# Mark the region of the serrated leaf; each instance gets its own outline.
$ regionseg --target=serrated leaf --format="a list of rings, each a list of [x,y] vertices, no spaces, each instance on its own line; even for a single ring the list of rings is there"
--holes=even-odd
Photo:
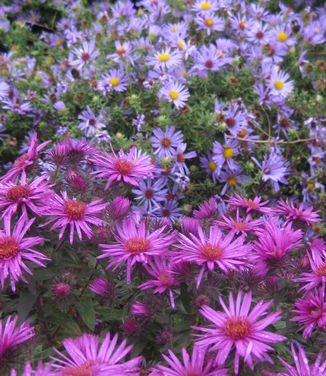
[[[95,327],[95,313],[93,304],[91,299],[87,298],[82,300],[78,303],[76,305],[77,310],[81,318],[85,324],[89,329],[93,331]]]

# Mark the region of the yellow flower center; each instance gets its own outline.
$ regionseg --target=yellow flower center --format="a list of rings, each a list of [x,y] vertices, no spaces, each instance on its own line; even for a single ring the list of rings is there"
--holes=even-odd
[[[124,243],[125,248],[131,253],[139,254],[145,252],[149,249],[150,245],[150,244],[149,240],[143,238],[137,237],[133,237],[129,239]]]
[[[213,20],[210,18],[206,18],[205,21],[205,25],[208,27],[212,27],[213,25]]]
[[[179,30],[180,26],[179,24],[173,24],[172,29],[174,33],[178,28]]]
[[[160,280],[163,284],[168,285],[169,283],[169,276],[167,272],[163,273],[160,276]]]
[[[172,100],[174,100],[178,99],[179,95],[178,92],[174,91],[170,91],[169,95]]]
[[[85,213],[86,209],[86,204],[80,201],[76,200],[69,200],[71,201],[67,201],[64,205],[64,211],[67,216],[70,220],[81,220],[83,217]]]
[[[177,44],[180,50],[183,50],[183,44],[181,40],[180,41],[179,40]]]
[[[282,81],[278,80],[277,80],[274,85],[277,90],[282,90],[284,86],[284,83]]]
[[[227,178],[227,184],[232,187],[236,185],[237,181],[237,178],[235,176],[231,176]]]
[[[316,29],[315,27],[315,32],[318,33],[322,32],[321,31],[321,29],[317,27]]]
[[[246,26],[246,21],[241,21],[239,24],[239,28],[242,30],[244,30]]]
[[[202,2],[200,6],[201,9],[204,10],[209,10],[210,8],[210,3],[205,1],[206,2]]]
[[[250,332],[250,328],[249,324],[246,320],[238,318],[234,319],[228,319],[225,326],[225,332],[227,336],[234,340],[242,340],[246,338],[249,334]]]
[[[57,46],[63,45],[62,44],[62,40],[60,39],[59,38],[56,42]]]
[[[215,261],[221,258],[222,255],[224,251],[224,249],[218,245],[213,245],[209,243],[204,244],[206,245],[200,247],[199,249],[199,253],[206,259],[209,261]]]
[[[187,75],[187,71],[185,70],[182,71],[182,76],[185,78]]]
[[[210,163],[209,161],[208,167],[211,171],[215,171],[217,167],[216,163],[212,161]]]
[[[226,159],[229,159],[233,157],[233,148],[229,147],[224,147],[224,149],[223,154]]]
[[[114,87],[118,85],[120,83],[120,79],[116,77],[112,77],[110,80],[110,84]]]
[[[169,60],[170,58],[170,54],[168,53],[163,53],[158,55],[158,60],[161,62],[165,62]]]
[[[287,34],[284,32],[279,32],[277,35],[277,39],[282,42],[285,42],[287,39]]]

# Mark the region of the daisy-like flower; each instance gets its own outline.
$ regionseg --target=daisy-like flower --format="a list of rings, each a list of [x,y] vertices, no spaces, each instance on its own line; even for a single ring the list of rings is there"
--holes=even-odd
[[[281,198],[276,207],[273,211],[277,214],[281,215],[285,215],[287,220],[291,220],[304,222],[308,225],[311,225],[311,223],[317,223],[321,222],[321,218],[319,216],[319,211],[313,211],[313,207],[304,208],[304,204],[302,202],[297,209],[293,203],[287,199],[285,203]]]
[[[175,164],[173,165],[172,172],[175,173],[176,171],[180,172],[184,174],[189,174],[189,170],[187,166],[186,165],[186,160],[188,159],[195,158],[197,155],[195,151],[193,151],[186,153],[185,152],[187,145],[186,143],[180,143],[177,148],[173,156],[174,161],[175,159]]]
[[[256,230],[262,225],[262,221],[261,219],[253,220],[251,219],[251,215],[247,214],[245,218],[242,219],[239,214],[239,208],[237,208],[236,214],[236,218],[228,217],[224,215],[222,216],[222,220],[220,221],[216,221],[217,224],[222,228],[229,230],[237,235],[240,233],[244,235],[246,237],[248,232],[252,232]]]
[[[49,183],[49,176],[45,174],[28,183],[25,171],[23,169],[19,184],[16,184],[10,181],[4,183],[0,183],[0,208],[2,211],[1,219],[7,217],[11,217],[17,212],[18,208],[21,208],[25,218],[28,218],[27,213],[27,208],[37,215],[43,215],[48,199],[54,194],[50,189],[51,185]]]
[[[183,108],[188,99],[190,95],[188,90],[185,86],[178,82],[170,81],[169,81],[161,88],[158,94],[160,99],[163,99],[168,101],[169,102],[174,104],[177,109]]]
[[[200,14],[195,18],[195,22],[198,26],[199,31],[200,30],[204,30],[206,31],[208,36],[210,36],[211,32],[216,31],[223,31],[225,26],[225,20],[221,17],[218,16],[213,13],[209,12],[205,12],[205,13]]]
[[[158,207],[158,203],[166,200],[165,197],[168,191],[166,187],[166,181],[162,179],[159,179],[155,181],[151,179],[146,179],[148,180],[143,180],[139,182],[139,189],[133,189],[132,192],[136,195],[135,199],[141,204],[143,205],[145,211],[150,212],[150,213]]]
[[[314,292],[309,292],[306,296],[300,299],[294,303],[296,309],[292,310],[292,314],[293,313],[297,315],[290,320],[297,322],[301,325],[300,330],[303,330],[303,338],[307,338],[311,337],[313,330],[317,327],[324,329],[326,326],[326,304],[325,299],[324,286],[323,286],[317,290],[316,288]]]
[[[105,152],[101,155],[97,155],[90,161],[100,168],[91,174],[99,178],[108,178],[107,182],[105,186],[106,191],[114,181],[118,182],[122,181],[138,187],[139,185],[138,178],[151,177],[156,167],[151,162],[150,157],[145,153],[141,153],[134,145],[126,156],[122,148],[117,156],[112,149],[112,154]]]
[[[321,364],[322,357],[322,353],[319,354],[316,359],[314,364],[310,365],[307,357],[302,347],[298,346],[299,350],[299,354],[298,356],[295,350],[293,342],[291,345],[291,349],[294,363],[294,367],[288,363],[278,356],[279,360],[286,369],[286,372],[280,372],[276,373],[270,372],[267,373],[268,376],[324,376],[326,373],[326,360]]]
[[[27,341],[35,335],[33,327],[28,324],[24,322],[19,326],[15,325],[17,324],[18,316],[15,316],[13,319],[10,315],[5,322],[4,327],[2,321],[0,321],[0,360],[7,351]]]
[[[183,215],[179,212],[181,212],[181,208],[178,206],[178,202],[175,200],[170,200],[172,199],[168,200],[163,204],[159,206],[153,213],[155,215],[159,217],[167,219],[173,223],[175,223],[175,221]]]
[[[302,273],[300,277],[295,281],[306,283],[301,289],[302,290],[308,291],[322,284],[326,284],[326,248],[325,244],[322,239],[314,239],[311,245],[310,250],[307,254],[311,270],[310,272],[306,272]]]
[[[84,131],[86,137],[89,137],[94,135],[94,133],[103,128],[105,128],[105,124],[101,122],[102,116],[102,114],[96,117],[88,105],[87,106],[87,111],[83,111],[77,118],[83,121],[77,127],[83,131]]]
[[[112,376],[137,375],[139,371],[139,364],[143,358],[137,357],[123,363],[121,362],[131,350],[133,346],[127,346],[125,340],[117,347],[118,333],[111,338],[110,332],[108,332],[100,345],[99,337],[88,334],[84,334],[80,337],[74,339],[70,338],[64,339],[62,343],[68,355],[67,356],[57,350],[55,350],[59,357],[57,358],[51,357],[54,362],[51,366],[56,369],[56,373],[63,376],[80,375]]]
[[[217,217],[218,212],[217,211],[217,204],[215,198],[211,197],[208,201],[204,201],[203,203],[199,205],[199,210],[195,210],[194,209],[193,214],[195,218],[200,220],[211,219]]]
[[[183,365],[173,352],[169,350],[169,357],[163,354],[162,355],[169,367],[161,365],[157,365],[157,370],[160,371],[162,376],[194,376],[198,375],[205,376],[226,376],[229,374],[227,369],[222,369],[213,364],[213,360],[212,359],[205,361],[206,353],[205,349],[199,348],[198,346],[194,346],[191,358],[185,348],[182,349],[182,355]]]
[[[208,72],[211,71],[215,72],[219,70],[222,65],[217,52],[216,46],[212,44],[208,46],[202,45],[198,52],[194,55],[195,60],[195,64],[193,67],[193,69],[198,71],[198,75],[203,78],[207,76]]]
[[[187,236],[180,233],[178,239],[179,243],[176,247],[177,252],[174,257],[175,262],[184,262],[184,261],[202,266],[197,279],[197,289],[201,282],[205,270],[207,267],[209,271],[213,271],[217,265],[226,275],[231,270],[238,270],[243,266],[247,265],[247,255],[251,248],[249,244],[244,244],[244,235],[234,239],[234,232],[231,232],[223,238],[223,235],[220,229],[215,225],[210,227],[209,237],[208,235],[207,237],[200,225],[198,228],[198,235],[191,233]]]
[[[199,157],[200,161],[200,166],[205,169],[207,175],[212,177],[213,182],[216,183],[217,181],[217,177],[219,176],[220,170],[220,166],[217,165],[213,159],[212,153],[208,152],[207,156],[204,155]]]
[[[200,313],[213,324],[211,327],[192,327],[204,333],[196,335],[201,339],[195,344],[208,348],[212,351],[218,350],[216,361],[219,366],[223,366],[232,349],[235,348],[234,372],[238,375],[239,367],[239,358],[242,356],[252,371],[254,368],[253,360],[258,361],[267,361],[274,364],[267,352],[274,349],[268,343],[275,343],[286,340],[286,337],[265,330],[266,327],[280,320],[282,314],[278,312],[268,314],[268,309],[272,306],[272,301],[269,302],[259,301],[249,314],[252,302],[252,296],[251,292],[245,294],[243,300],[241,292],[239,292],[235,301],[231,292],[229,296],[229,309],[220,296],[219,300],[224,312],[216,311],[206,305],[201,308]]]
[[[73,60],[71,64],[75,66],[77,70],[81,70],[84,66],[92,61],[98,56],[99,56],[99,52],[95,49],[95,42],[93,41],[89,41],[91,42],[84,41],[82,47],[76,48],[74,48],[72,52],[75,56],[75,60]]]
[[[175,51],[171,51],[171,50],[168,46],[160,51],[158,51],[154,52],[154,56],[152,56],[148,57],[148,60],[149,64],[153,66],[155,70],[164,69],[169,69],[176,66],[181,64],[182,60],[182,56],[179,52]]]
[[[154,288],[153,294],[162,294],[168,291],[169,293],[170,301],[172,309],[175,309],[175,304],[172,289],[178,287],[179,283],[175,277],[177,273],[173,269],[170,258],[165,257],[163,258],[155,257],[153,261],[149,260],[148,264],[144,266],[147,272],[147,273],[154,278],[140,285],[138,289],[145,290]]]
[[[38,152],[52,141],[46,141],[37,146],[37,133],[35,132],[32,136],[30,145],[27,152],[19,157],[14,163],[13,167],[3,176],[0,178],[0,182],[2,183],[10,181],[14,182],[22,171],[29,167],[33,165],[38,156]]]
[[[152,232],[146,227],[146,223],[143,221],[137,224],[134,217],[130,217],[123,220],[121,227],[117,224],[116,229],[116,233],[114,233],[114,238],[118,244],[100,244],[103,254],[98,257],[99,259],[110,258],[110,261],[106,269],[112,268],[115,269],[126,262],[127,262],[127,283],[131,283],[131,269],[137,262],[145,264],[149,261],[150,257],[161,255],[168,251],[168,247],[173,244],[175,237],[174,233],[167,234],[163,232],[166,226],[162,226],[158,229]]]
[[[266,153],[263,161],[260,165],[256,158],[252,157],[253,160],[256,164],[262,171],[263,175],[262,176],[262,181],[266,182],[271,179],[271,183],[276,192],[280,190],[279,182],[283,184],[289,184],[285,176],[289,175],[290,171],[289,167],[290,165],[289,161],[283,159],[282,155],[274,151],[272,151],[268,157]]]
[[[175,126],[167,126],[164,133],[162,129],[158,128],[153,129],[153,135],[150,139],[152,143],[153,153],[158,155],[159,158],[168,157],[172,157],[175,151],[179,144],[183,142],[183,135],[181,131],[175,132]]]
[[[15,283],[21,280],[27,283],[27,281],[23,275],[22,269],[32,276],[32,273],[28,266],[23,262],[26,260],[39,266],[44,267],[43,261],[48,261],[49,259],[41,253],[34,250],[33,246],[43,243],[44,239],[41,237],[25,237],[26,232],[30,229],[35,219],[35,218],[28,221],[26,220],[25,216],[20,216],[11,233],[11,217],[6,217],[4,221],[4,229],[0,229],[0,279],[2,288],[4,288],[5,281],[8,276],[10,276],[10,282],[12,291],[16,291]]]
[[[70,227],[69,236],[70,244],[73,244],[74,234],[75,230],[76,230],[79,240],[82,240],[82,233],[85,233],[90,240],[92,236],[92,231],[89,225],[90,224],[97,226],[101,226],[104,222],[98,218],[106,208],[107,204],[102,202],[102,198],[89,203],[84,202],[74,198],[70,199],[67,194],[67,192],[61,192],[61,197],[56,194],[48,204],[47,214],[53,217],[52,219],[41,225],[43,227],[54,222],[50,229],[52,231],[60,227],[59,238],[60,240],[62,238],[68,226]]]
[[[214,12],[218,10],[219,6],[218,7],[218,2],[215,0],[196,0],[192,7],[192,10],[198,13]]]
[[[233,171],[227,170],[229,169],[223,170],[225,169],[221,170],[221,172],[219,176],[219,180],[221,183],[225,183],[224,187],[222,188],[221,195],[224,195],[227,190],[229,189],[233,190],[237,186],[239,186],[244,180],[244,182],[248,182],[248,176],[242,174],[242,169],[239,167],[235,167]]]
[[[245,198],[236,193],[235,192],[234,197],[229,196],[229,199],[226,200],[227,203],[234,207],[241,207],[246,209],[246,213],[248,213],[251,211],[257,212],[261,212],[263,213],[269,211],[269,208],[265,207],[268,205],[269,201],[262,201],[261,197],[257,195],[254,199],[246,198]]]
[[[33,369],[30,363],[31,362],[27,362],[25,366],[24,370],[22,374],[17,374],[17,372],[13,369],[12,368],[10,376],[55,376],[55,373],[51,371],[51,364],[49,364],[43,365],[42,361],[39,361],[37,367],[38,368]]]
[[[217,141],[214,142],[213,147],[213,160],[221,169],[223,166],[225,162],[231,171],[232,171],[238,168],[238,164],[233,160],[233,157],[237,155],[238,151],[238,142],[235,140],[230,140],[226,139],[226,141],[224,145],[221,144]]]
[[[126,89],[128,84],[128,80],[126,76],[125,75],[123,68],[116,69],[112,67],[109,73],[105,73],[99,81],[98,84],[98,90],[100,90],[104,95],[112,91],[122,92],[127,90]]]
[[[255,252],[253,255],[253,264],[254,264],[258,274],[265,275],[267,272],[270,266],[277,265],[291,251],[296,248],[301,247],[302,243],[302,230],[293,230],[292,223],[282,224],[277,217],[269,217],[260,228],[255,231],[258,238],[253,244],[253,248]]]
[[[271,95],[276,98],[274,99],[277,101],[281,101],[287,98],[292,91],[294,86],[293,81],[288,81],[290,77],[291,76],[287,73],[281,70],[277,72],[277,71],[273,70],[269,82],[269,86],[271,90]]]

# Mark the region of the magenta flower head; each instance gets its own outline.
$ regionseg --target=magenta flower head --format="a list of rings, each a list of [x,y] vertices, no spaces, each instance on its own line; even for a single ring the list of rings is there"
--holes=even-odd
[[[217,216],[217,204],[215,198],[211,197],[208,201],[204,201],[203,203],[199,205],[199,210],[194,210],[193,213],[195,218],[199,220],[209,219],[218,217]]]
[[[46,267],[42,262],[50,260],[43,254],[32,249],[35,245],[43,243],[44,239],[41,237],[25,237],[26,232],[30,229],[35,219],[35,217],[27,222],[25,217],[21,216],[11,232],[11,222],[10,217],[5,219],[4,224],[4,230],[0,229],[0,275],[1,285],[4,289],[5,280],[9,275],[12,292],[16,290],[15,283],[21,280],[27,283],[27,281],[23,275],[22,270],[26,271],[30,276],[32,273],[28,266],[23,262],[25,260],[42,267]]]
[[[168,247],[173,244],[175,237],[175,233],[164,233],[165,226],[151,232],[146,227],[146,223],[143,221],[138,224],[133,216],[123,220],[122,225],[116,225],[116,232],[114,235],[117,244],[100,244],[103,254],[98,257],[100,259],[109,257],[111,261],[109,263],[107,268],[113,268],[113,270],[127,262],[127,283],[131,283],[131,270],[134,264],[138,262],[144,264],[148,262],[151,257],[161,255],[168,252]]]
[[[2,183],[10,181],[15,181],[21,172],[25,170],[26,168],[31,167],[34,163],[38,155],[38,152],[52,141],[46,141],[37,146],[37,133],[35,132],[32,137],[30,145],[28,151],[22,155],[14,162],[14,166],[0,179],[1,184]]]
[[[235,192],[234,197],[230,197],[230,195],[228,200],[226,200],[227,203],[234,207],[240,207],[245,209],[248,214],[251,211],[264,213],[269,211],[269,208],[266,207],[267,203],[268,205],[268,201],[262,201],[260,196],[257,196],[253,199],[248,199],[239,195]]]
[[[181,227],[182,225],[182,232],[186,235],[190,235],[188,234],[192,233],[195,235],[199,234],[198,233],[199,224],[199,220],[195,218],[188,217],[184,216],[186,217],[183,217]]]
[[[13,319],[9,316],[6,321],[4,328],[1,320],[0,323],[0,360],[8,350],[13,348],[27,341],[35,335],[33,327],[26,323],[22,323],[20,326],[16,326],[18,318],[16,315]]]
[[[110,219],[116,220],[120,220],[124,218],[127,214],[130,208],[130,200],[127,198],[122,196],[119,196],[115,197],[111,204],[109,206],[109,213]]]
[[[31,362],[26,363],[24,370],[22,374],[17,374],[17,372],[13,369],[12,368],[10,376],[55,376],[55,373],[51,371],[51,364],[42,365],[42,361],[39,361],[37,368],[33,369],[30,363]]]
[[[253,371],[254,367],[253,360],[258,361],[267,361],[273,364],[272,360],[266,352],[274,349],[268,343],[272,344],[277,342],[286,340],[286,337],[265,330],[266,327],[280,320],[281,316],[280,312],[267,314],[268,309],[272,306],[272,301],[267,303],[260,301],[249,313],[252,302],[252,296],[251,292],[245,294],[243,299],[240,291],[235,302],[231,292],[229,296],[229,307],[228,309],[220,296],[219,300],[224,312],[216,311],[206,305],[200,309],[200,313],[213,324],[211,327],[192,327],[204,333],[196,335],[201,339],[195,343],[212,351],[217,350],[216,361],[219,366],[223,366],[231,350],[235,347],[235,355],[234,372],[238,375],[239,367],[239,358],[243,357],[245,362]]]
[[[114,284],[107,280],[104,276],[101,276],[97,278],[90,284],[89,289],[95,293],[96,294],[103,298],[112,298],[114,295]]]
[[[111,338],[109,331],[104,338],[101,346],[98,337],[90,334],[85,334],[80,337],[73,339],[72,338],[64,339],[62,343],[68,355],[67,356],[55,349],[60,358],[51,357],[54,362],[53,366],[56,370],[56,374],[64,376],[79,375],[114,376],[133,375],[137,375],[139,371],[138,366],[142,359],[141,357],[137,357],[123,363],[120,362],[131,350],[133,346],[126,346],[126,339],[117,347],[118,334]]]
[[[201,226],[198,227],[198,235],[190,233],[188,237],[180,233],[178,238],[179,243],[176,247],[177,251],[174,257],[175,262],[186,262],[193,263],[202,266],[197,279],[197,289],[199,286],[204,272],[207,266],[209,271],[213,271],[217,265],[226,275],[231,270],[238,270],[247,264],[247,255],[251,248],[250,244],[244,244],[245,237],[243,236],[234,239],[234,233],[230,231],[227,236],[223,237],[221,230],[215,225],[210,227],[209,236],[206,236]]]
[[[138,301],[136,301],[136,302],[132,304],[131,311],[132,315],[136,317],[149,317],[153,316],[154,310],[150,306]]]
[[[180,361],[176,356],[171,350],[168,351],[170,356],[162,355],[169,367],[161,365],[157,365],[157,371],[162,373],[160,375],[167,376],[194,376],[198,375],[205,376],[226,376],[229,374],[227,369],[222,369],[213,364],[213,359],[209,359],[205,362],[206,353],[206,349],[194,346],[191,358],[184,347],[182,350],[183,365]]]
[[[137,147],[132,147],[126,156],[122,149],[121,149],[117,156],[112,149],[112,155],[104,151],[103,155],[98,155],[91,159],[91,161],[100,168],[92,174],[99,178],[108,178],[107,182],[105,186],[106,191],[114,181],[117,182],[123,181],[124,182],[136,186],[140,185],[137,180],[144,177],[151,177],[153,172],[155,171],[155,167],[151,162],[150,158],[146,153],[142,153],[135,148]]]
[[[54,217],[41,226],[43,227],[50,223],[55,222],[50,229],[51,231],[60,228],[59,239],[62,238],[67,227],[70,226],[70,232],[69,236],[70,244],[74,243],[73,242],[75,228],[80,241],[82,239],[82,232],[84,232],[89,239],[92,237],[92,231],[88,224],[91,224],[97,226],[101,226],[103,222],[99,217],[105,209],[107,204],[103,203],[101,199],[96,200],[90,203],[85,203],[82,201],[75,199],[69,199],[66,192],[61,192],[62,197],[55,195],[53,199],[49,202],[48,207],[47,214]]]
[[[304,204],[302,202],[297,209],[293,203],[287,199],[285,203],[281,198],[274,210],[275,213],[281,215],[285,215],[287,220],[291,220],[305,222],[308,226],[312,223],[316,223],[321,222],[321,218],[319,216],[318,211],[313,211],[313,208],[311,207],[304,208]]]

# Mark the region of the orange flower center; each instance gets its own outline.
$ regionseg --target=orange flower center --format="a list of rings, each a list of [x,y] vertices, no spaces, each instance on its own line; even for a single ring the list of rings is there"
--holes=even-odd
[[[206,245],[200,247],[199,250],[200,254],[205,258],[210,261],[215,261],[221,258],[222,255],[224,251],[224,249],[218,245],[213,245],[209,243],[204,244]]]
[[[127,160],[123,159],[119,160],[118,159],[115,163],[115,169],[122,175],[129,175],[132,171],[134,167],[133,163]]]
[[[187,372],[186,376],[201,376],[201,373],[194,372],[190,371],[191,372]]]
[[[6,197],[9,201],[16,202],[23,198],[28,198],[29,194],[29,187],[27,186],[16,185],[9,189],[6,195]]]
[[[320,277],[326,277],[326,262],[325,262],[318,268],[317,273],[317,275]]]
[[[243,30],[245,29],[246,25],[246,21],[241,21],[239,24],[240,29]]]
[[[236,319],[228,319],[225,326],[225,332],[227,336],[234,340],[241,340],[247,338],[250,332],[250,328],[249,324],[246,320],[238,318]]]
[[[236,185],[237,181],[237,178],[235,176],[231,176],[227,178],[227,181],[228,185],[232,187]]]
[[[122,46],[121,48],[117,48],[116,51],[119,56],[122,56],[126,51]]]
[[[205,18],[205,25],[208,27],[212,27],[213,25],[213,20],[211,18],[207,18],[206,20]]]
[[[149,240],[143,238],[137,237],[132,237],[125,242],[125,248],[131,253],[139,254],[145,252],[149,249],[150,245],[150,244]]]
[[[171,140],[168,138],[164,137],[161,141],[161,145],[165,148],[168,148],[171,144]]]
[[[162,273],[160,276],[160,280],[163,284],[168,285],[169,283],[169,276],[167,272],[166,273]]]
[[[22,156],[17,159],[14,163],[14,166],[20,168],[24,166],[25,161],[29,158],[27,154],[23,154]]]
[[[92,376],[93,374],[93,367],[90,363],[86,362],[86,363],[77,368],[68,367],[63,369],[62,374],[65,376]]]
[[[17,255],[19,251],[19,247],[16,241],[14,240],[10,237],[7,237],[0,239],[0,260],[7,260]]]
[[[64,211],[70,220],[78,220],[82,219],[85,213],[87,205],[84,203],[80,201],[76,200],[71,200],[64,203]]]
[[[233,225],[235,228],[241,231],[246,230],[247,228],[247,224],[242,222],[235,222]]]
[[[177,154],[177,162],[182,163],[186,162],[185,161],[185,158],[184,154],[180,153],[181,154]]]

